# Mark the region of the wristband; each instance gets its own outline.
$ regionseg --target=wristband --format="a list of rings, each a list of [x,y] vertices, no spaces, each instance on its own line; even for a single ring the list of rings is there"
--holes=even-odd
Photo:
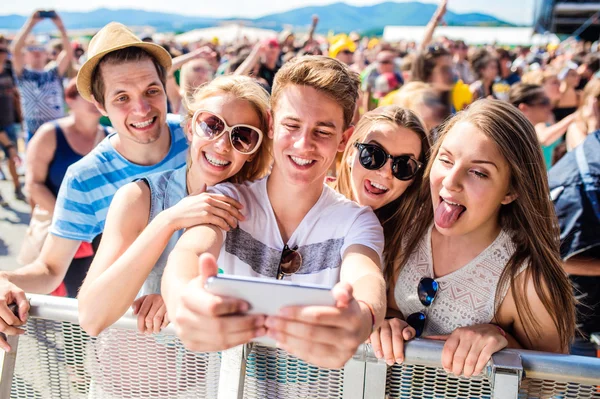
[[[503,329],[503,328],[496,324],[491,324],[494,326],[498,329],[500,333],[505,339],[507,338],[507,334],[506,333]]]
[[[363,300],[360,300],[360,299],[356,301],[365,304],[368,308],[371,314],[372,323],[371,332],[371,333],[374,332],[375,328],[376,319],[375,312],[373,308],[370,304]]]

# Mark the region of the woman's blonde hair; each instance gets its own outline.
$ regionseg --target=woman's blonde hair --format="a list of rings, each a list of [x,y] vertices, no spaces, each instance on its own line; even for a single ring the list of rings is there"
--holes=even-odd
[[[547,68],[543,70],[540,69],[528,72],[523,75],[521,79],[522,83],[532,84],[540,86],[543,86],[546,81],[555,76],[558,80],[558,74],[553,68]]]
[[[541,336],[540,324],[527,299],[527,281],[531,278],[538,296],[551,317],[558,332],[563,350],[567,349],[575,331],[575,303],[570,282],[562,266],[559,250],[560,240],[558,221],[551,201],[544,159],[537,138],[534,127],[520,111],[508,102],[490,99],[482,99],[473,103],[469,108],[459,113],[444,126],[434,147],[424,177],[427,185],[433,163],[447,133],[457,124],[470,123],[495,143],[498,149],[508,163],[510,171],[510,191],[518,196],[515,201],[500,208],[499,225],[510,234],[515,250],[500,276],[498,287],[511,287],[519,318],[524,326],[527,339],[531,342],[531,336]],[[433,223],[433,218],[418,220],[419,230]],[[495,305],[497,310],[501,301],[501,290],[497,290]],[[524,279],[517,286],[517,278],[524,266]]]
[[[418,242],[414,237],[420,236],[420,231],[412,228],[414,221],[420,218],[427,217],[431,212],[429,189],[421,190],[423,176],[421,171],[414,178],[413,182],[400,197],[379,209],[374,210],[383,227],[385,239],[384,254],[385,263],[384,268],[384,274],[388,283],[392,281],[396,271],[394,265],[403,263],[405,258],[412,252]],[[424,127],[418,116],[413,112],[395,105],[390,105],[377,108],[366,113],[359,121],[349,141],[342,158],[341,165],[337,180],[333,184],[334,188],[349,199],[356,200],[351,186],[351,170],[348,158],[356,151],[353,145],[356,141],[362,142],[374,126],[379,123],[387,123],[413,131],[419,138],[421,142],[421,150],[418,160],[425,165],[430,149],[430,144]]]
[[[587,129],[587,121],[584,112],[586,106],[590,98],[597,98],[600,102],[600,79],[594,77],[588,82],[584,88],[580,104],[576,113],[576,121],[585,124]]]
[[[219,77],[197,89],[189,100],[185,99],[183,103],[187,112],[183,122],[184,129],[190,126],[193,115],[201,106],[202,101],[212,96],[229,95],[237,99],[245,100],[253,107],[259,118],[259,128],[263,134],[262,142],[258,151],[251,156],[251,161],[246,162],[239,172],[227,180],[231,182],[239,183],[264,177],[268,173],[271,163],[271,140],[268,136],[269,126],[269,95],[264,88],[252,79],[246,76],[229,75]],[[189,157],[187,163],[188,170],[192,166]]]

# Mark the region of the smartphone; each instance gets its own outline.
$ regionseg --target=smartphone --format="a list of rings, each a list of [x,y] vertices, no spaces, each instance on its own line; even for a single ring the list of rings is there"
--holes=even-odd
[[[53,10],[47,10],[45,11],[40,11],[38,12],[38,16],[41,18],[45,18],[52,19],[56,17],[57,15],[55,11]]]
[[[303,284],[286,281],[258,278],[223,275],[214,277],[210,277],[205,284],[205,289],[209,292],[217,295],[238,298],[248,302],[250,306],[248,313],[255,314],[276,315],[282,307],[293,306],[334,306],[336,302],[329,287],[309,284]]]

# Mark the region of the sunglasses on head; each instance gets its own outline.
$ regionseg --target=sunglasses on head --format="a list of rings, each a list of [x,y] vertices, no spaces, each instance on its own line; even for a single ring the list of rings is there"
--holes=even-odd
[[[417,289],[419,299],[423,306],[428,307],[432,304],[437,294],[440,285],[433,279],[428,277],[424,277],[419,282]],[[427,317],[425,313],[421,312],[417,312],[407,316],[406,322],[416,330],[416,337],[420,337],[423,333]]]
[[[263,135],[262,131],[255,127],[250,125],[241,124],[229,126],[222,117],[210,111],[204,110],[197,110],[192,118],[192,129],[194,134],[203,139],[212,141],[217,139],[223,135],[227,130],[232,147],[238,152],[244,154],[252,154],[258,150],[263,139]]]
[[[298,247],[291,248],[286,244],[283,250],[278,268],[277,275],[277,280],[281,280],[286,276],[291,276],[299,270],[302,265],[302,258],[301,254],[297,251]]]
[[[392,156],[379,146],[375,144],[371,144],[355,142],[354,145],[358,150],[359,163],[366,169],[371,170],[376,170],[380,169],[386,165],[388,159],[392,159],[392,173],[394,177],[402,181],[410,180],[415,177],[418,172],[422,167],[422,163],[417,160],[413,157],[409,155]]]

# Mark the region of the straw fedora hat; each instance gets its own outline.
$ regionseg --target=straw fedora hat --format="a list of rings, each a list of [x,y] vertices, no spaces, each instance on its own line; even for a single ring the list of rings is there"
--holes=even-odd
[[[129,47],[139,47],[145,50],[158,61],[158,63],[168,70],[171,66],[172,62],[171,55],[162,47],[156,44],[141,41],[134,33],[121,23],[111,22],[102,28],[91,40],[88,47],[88,60],[80,67],[77,77],[77,87],[81,96],[88,101],[92,102],[92,78],[94,70],[103,57],[110,52]]]

